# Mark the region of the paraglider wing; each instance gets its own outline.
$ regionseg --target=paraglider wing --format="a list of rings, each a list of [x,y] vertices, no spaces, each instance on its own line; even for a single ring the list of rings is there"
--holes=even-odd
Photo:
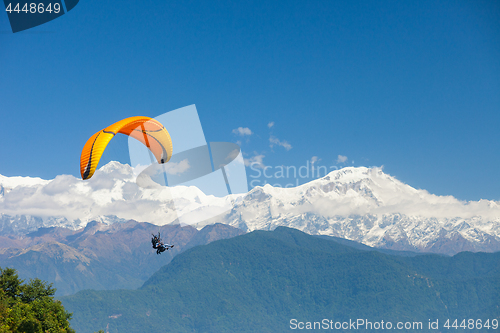
[[[172,155],[172,143],[169,133],[161,123],[151,118],[142,116],[137,116],[124,119],[96,133],[88,139],[82,151],[80,162],[81,175],[83,180],[91,178],[95,171],[102,155],[106,147],[110,141],[118,132],[132,137],[143,143],[154,155],[158,163],[166,163]]]

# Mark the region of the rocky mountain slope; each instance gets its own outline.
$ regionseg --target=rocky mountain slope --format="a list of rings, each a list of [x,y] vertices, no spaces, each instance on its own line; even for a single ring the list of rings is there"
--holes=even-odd
[[[234,237],[245,232],[225,225],[217,224],[198,230],[190,226],[168,225],[160,227],[147,223],[132,221],[108,225],[98,222],[89,222],[85,228],[74,230],[60,227],[42,228],[25,236],[17,236],[13,235],[0,237],[0,267],[14,267],[23,279],[36,277],[54,284],[57,289],[57,296],[71,294],[83,289],[104,289],[137,288],[162,266],[170,262],[174,256],[194,246],[206,244],[218,239]],[[151,247],[151,234],[160,231],[164,241],[176,247],[159,255]]]

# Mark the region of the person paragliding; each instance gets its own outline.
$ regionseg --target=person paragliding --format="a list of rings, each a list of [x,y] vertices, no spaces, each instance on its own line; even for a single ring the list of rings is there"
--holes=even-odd
[[[160,236],[160,232],[158,232],[158,235],[156,235],[152,234],[152,238],[151,240],[153,249],[156,249],[156,253],[159,254],[160,254],[166,250],[167,250],[174,247],[174,245],[172,245],[166,244],[162,242]]]
[[[113,137],[119,133],[124,134],[137,140],[146,146],[160,165],[168,162],[172,156],[173,150],[172,141],[170,135],[164,126],[156,120],[145,116],[136,116],[123,119],[103,129],[96,133],[88,139],[83,148],[80,158],[80,172],[83,180],[89,180],[95,172],[102,155],[106,147]],[[159,232],[158,235],[152,235],[152,245],[158,254],[174,247],[174,245],[164,244],[161,240]]]

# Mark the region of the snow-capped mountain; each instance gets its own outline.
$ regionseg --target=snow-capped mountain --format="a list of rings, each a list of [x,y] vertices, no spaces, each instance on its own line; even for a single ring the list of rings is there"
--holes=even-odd
[[[61,175],[52,180],[44,180],[25,177],[0,177],[0,233],[24,233],[45,226],[63,226],[75,229],[85,226],[87,222],[94,220],[108,224],[131,219],[158,224],[175,223],[178,215],[187,214],[202,214],[207,211],[231,202],[234,209],[196,226],[219,222],[250,231],[258,229],[271,230],[279,226],[289,226],[311,234],[328,235],[350,239],[372,246],[395,249],[453,254],[464,250],[477,251],[500,251],[500,203],[486,200],[466,202],[460,201],[450,196],[435,196],[424,190],[417,190],[384,173],[380,168],[349,167],[332,172],[324,177],[294,188],[279,188],[268,185],[254,188],[247,194],[233,195],[221,198],[206,195],[195,187],[155,188],[140,188],[135,182],[134,170],[130,166],[112,162],[99,169],[90,181],[84,181],[68,175]],[[173,204],[173,194],[184,199]]]
[[[336,236],[360,242],[370,246],[400,250],[431,252],[453,254],[462,251],[500,251],[500,205],[496,202],[487,200],[463,202],[449,196],[438,196],[430,194],[426,191],[415,189],[382,172],[381,168],[348,167],[333,172],[322,178],[294,188],[276,188],[269,185],[255,188],[246,195],[225,218],[225,223],[247,230],[263,229],[272,230],[279,226],[286,226],[298,229],[311,234]]]
[[[37,178],[0,176],[0,233],[24,233],[36,230],[40,227],[60,226],[75,229],[83,227],[90,221],[96,221],[107,224],[126,221],[131,219],[142,222],[148,222],[160,225],[168,224],[174,222],[180,214],[193,214],[205,209],[212,209],[232,200],[231,198],[219,198],[212,196],[207,196],[195,187],[182,187],[168,188],[159,186],[152,188],[142,188],[137,185],[133,168],[128,165],[117,162],[110,162],[98,170],[90,180],[83,181],[70,175],[61,175],[52,180],[44,180]],[[173,203],[172,197],[183,199]]]

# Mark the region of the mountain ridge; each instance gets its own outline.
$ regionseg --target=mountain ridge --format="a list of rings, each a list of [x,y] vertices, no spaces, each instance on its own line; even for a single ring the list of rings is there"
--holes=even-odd
[[[73,327],[85,333],[106,326],[110,332],[138,332],[166,329],[177,332],[286,332],[290,330],[290,319],[295,318],[299,321],[321,321],[325,318],[340,322],[360,318],[376,321],[403,321],[427,323],[428,319],[461,318],[496,318],[500,315],[498,304],[500,273],[498,267],[492,267],[491,263],[498,263],[500,253],[466,253],[450,257],[428,254],[411,257],[392,256],[375,251],[364,251],[340,244],[331,239],[321,239],[287,227],[279,227],[272,231],[259,230],[232,238],[189,249],[161,268],[137,290],[96,292],[87,290],[61,299],[66,309],[75,313]]]
[[[147,223],[132,221],[107,225],[97,222],[90,222],[84,229],[72,230],[59,227],[45,228],[17,238],[0,237],[0,266],[15,268],[23,279],[38,277],[53,284],[57,291],[57,296],[71,294],[83,289],[101,289],[134,288],[139,287],[152,274],[163,265],[169,262],[175,255],[200,244],[207,244],[218,239],[232,237],[244,233],[240,229],[218,224],[205,227],[199,231],[191,226],[169,225],[160,227]],[[151,234],[161,232],[162,240],[176,247],[157,256],[151,246]],[[9,239],[15,246],[5,247],[4,239]]]
[[[486,200],[464,202],[449,196],[436,196],[424,190],[415,189],[384,173],[381,168],[349,167],[334,171],[323,177],[293,188],[277,188],[268,184],[262,187],[256,187],[244,194],[235,194],[221,198],[205,195],[195,187],[185,187],[145,189],[136,185],[133,168],[116,162],[110,162],[97,171],[93,178],[86,183],[69,175],[58,176],[52,181],[23,179],[18,186],[4,176],[0,177],[0,186],[7,183],[0,198],[0,235],[25,234],[40,227],[61,226],[73,229],[84,227],[91,219],[107,224],[122,223],[130,219],[161,225],[175,222],[178,215],[195,211],[200,214],[229,200],[233,201],[233,209],[214,218],[192,225],[198,228],[218,222],[247,231],[260,230],[272,230],[279,226],[287,226],[301,230],[313,235],[328,235],[356,241],[371,246],[395,250],[439,253],[451,255],[463,251],[477,251],[494,252],[500,250],[500,206],[498,202]],[[172,194],[176,190],[183,195],[182,203],[172,201]],[[48,208],[34,208],[40,200],[44,200]],[[8,212],[21,214],[8,216]]]

